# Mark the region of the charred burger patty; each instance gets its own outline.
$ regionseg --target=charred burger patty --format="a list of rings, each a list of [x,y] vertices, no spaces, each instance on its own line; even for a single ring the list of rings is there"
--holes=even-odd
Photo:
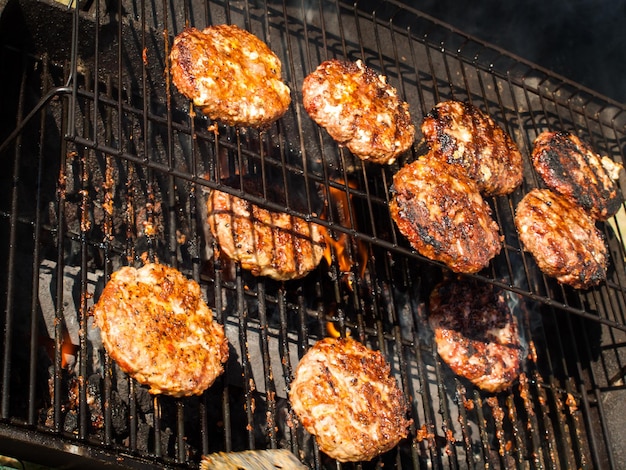
[[[326,129],[330,136],[340,144],[345,146],[354,154],[363,159],[379,163],[392,163],[398,155],[407,150],[413,144],[415,129],[411,120],[408,104],[398,98],[397,90],[388,84],[385,77],[377,74],[360,61],[352,62],[333,59],[320,64],[317,69],[305,78],[302,87],[304,108],[315,122]]]
[[[488,265],[490,260],[501,251],[501,239],[498,226],[491,216],[491,210],[478,191],[474,182],[460,173],[458,169],[436,158],[424,157],[405,166],[394,175],[392,191],[393,195],[389,205],[391,214],[400,231],[417,251],[428,258],[443,262],[455,272],[472,273],[479,271]]]
[[[475,180],[481,193],[487,196],[505,195],[513,191],[522,182],[522,156],[512,138],[494,122],[492,118],[473,105],[457,101],[446,101],[437,104],[423,121],[421,129],[426,141],[434,152],[432,155],[445,159],[448,163],[458,165],[464,169],[469,177]]]
[[[431,293],[429,323],[434,333],[438,353],[456,374],[465,377],[479,387],[490,392],[498,392],[510,387],[520,372],[522,350],[516,320],[502,296],[490,285],[472,280],[459,278],[445,281],[437,286]]]
[[[93,310],[96,325],[100,328],[103,343],[111,358],[117,362],[121,369],[141,383],[150,387],[150,393],[177,396],[197,395],[206,390],[223,371],[223,364],[228,358],[228,346],[223,327],[214,321],[212,312],[202,298],[199,285],[175,269],[164,265],[150,263],[138,269],[131,267],[123,267],[112,274]]]
[[[290,91],[281,78],[281,62],[265,43],[251,33],[236,26],[223,24],[209,27],[201,31],[194,28],[187,28],[175,37],[170,55],[172,80],[177,89],[212,119],[218,120],[230,125],[260,127],[270,124],[285,113],[291,101]]]
[[[290,388],[289,397],[292,407],[305,429],[315,436],[320,449],[329,456],[343,462],[350,461],[366,461],[393,448],[399,441],[407,436],[407,429],[411,422],[405,418],[408,408],[404,397],[395,380],[390,374],[390,368],[380,352],[371,350],[355,340],[349,339],[325,338],[314,345],[302,358],[296,369],[295,377]]]
[[[532,154],[533,165],[548,187],[568,198],[583,208],[594,218],[600,220],[606,220],[618,211],[623,201],[622,195],[616,182],[620,172],[623,168],[621,164],[616,163],[607,157],[600,157],[588,144],[572,133],[562,132],[544,132],[537,137],[534,143]]]
[[[515,224],[524,248],[532,254],[540,269],[546,274],[556,278],[559,282],[578,288],[587,288],[597,284],[606,278],[608,259],[607,247],[603,235],[595,226],[595,222],[583,209],[566,198],[548,189],[532,189],[518,204],[515,214]]]

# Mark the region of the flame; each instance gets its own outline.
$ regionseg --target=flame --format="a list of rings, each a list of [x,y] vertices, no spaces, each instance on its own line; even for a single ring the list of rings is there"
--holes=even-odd
[[[349,236],[345,233],[342,233],[335,239],[330,232],[326,230],[325,235],[326,246],[324,256],[329,266],[333,263],[333,253],[340,271],[345,274],[349,274],[354,263]],[[356,221],[352,220],[350,216],[350,208],[352,200],[352,196],[345,191],[339,188],[330,186],[329,191],[330,198],[335,204],[339,222],[344,226],[350,226],[357,230]],[[358,275],[360,279],[363,277],[366,271],[369,252],[368,248],[364,241],[359,239],[356,243],[356,253],[358,257],[358,263],[360,267]],[[356,187],[355,183],[348,181],[347,184],[351,189]],[[348,283],[352,289],[352,282],[348,279]]]
[[[327,321],[326,324],[326,329],[327,333],[330,337],[337,338],[341,337],[341,333],[340,332],[335,325],[335,323],[331,321]],[[351,332],[349,328],[346,328],[346,332],[344,336],[349,337],[351,336]]]
[[[335,240],[328,232],[325,233],[326,243],[324,257],[329,265],[331,265],[333,260],[333,254],[334,252],[340,271],[344,273],[350,272],[352,265],[352,258],[348,250],[349,244],[349,239],[347,234],[341,234],[338,239]]]
[[[78,347],[72,343],[69,333],[66,329],[63,335],[63,339],[61,345],[61,366],[63,369],[74,364],[76,359],[76,355]]]
[[[64,328],[63,336],[60,349],[61,355],[61,368],[64,369],[69,367],[71,368],[75,363],[78,350],[78,346],[74,345],[72,342],[68,331]],[[55,340],[47,336],[40,336],[38,339],[38,344],[44,348],[51,361],[54,361],[55,355]]]

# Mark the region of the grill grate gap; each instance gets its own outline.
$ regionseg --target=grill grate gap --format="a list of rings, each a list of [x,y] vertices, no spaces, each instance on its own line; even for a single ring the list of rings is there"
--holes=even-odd
[[[334,144],[303,112],[298,84],[320,61],[332,57],[360,58],[385,74],[410,103],[416,122],[438,101],[451,98],[471,100],[504,126],[527,155],[535,136],[543,129],[572,128],[623,162],[624,109],[451,29],[393,1],[346,4],[339,2],[186,2],[181,10],[165,2],[119,2],[116,11],[105,11],[103,2],[92,2],[79,18],[50,5],[41,8],[78,25],[76,46],[61,60],[40,43],[35,51],[21,51],[9,42],[0,44],[1,64],[20,63],[22,68],[0,67],[4,83],[16,85],[16,97],[1,97],[20,122],[39,102],[40,109],[2,149],[3,190],[0,195],[2,249],[3,323],[2,428],[15,453],[30,444],[20,432],[24,426],[50,436],[53,442],[74,439],[95,462],[106,460],[196,467],[202,453],[260,448],[288,448],[314,468],[335,468],[296,422],[285,397],[298,360],[316,340],[328,334],[327,323],[384,353],[410,401],[414,423],[408,441],[363,469],[378,466],[455,468],[584,467],[618,467],[611,438],[616,428],[611,412],[623,391],[626,299],[623,233],[621,227],[605,225],[613,269],[607,284],[587,292],[573,292],[542,276],[510,230],[514,208],[526,191],[540,183],[527,164],[524,185],[509,197],[489,200],[506,237],[503,252],[479,279],[510,291],[529,348],[524,377],[510,392],[490,397],[455,376],[437,355],[426,319],[428,294],[445,273],[414,253],[397,233],[387,211],[392,172],[424,151],[420,143],[388,169],[365,164]],[[94,340],[88,311],[107,278],[121,265],[139,262],[143,258],[170,263],[200,282],[218,321],[226,325],[233,353],[224,375],[202,397],[186,399],[154,398],[120,371]],[[227,21],[240,24],[265,39],[281,58],[294,103],[284,118],[263,132],[214,126],[191,108],[172,87],[165,60],[173,36],[187,24],[199,26]],[[218,255],[206,232],[204,198],[207,191],[216,187],[268,208],[303,216],[332,229],[336,239],[343,239],[353,265],[345,270],[337,253],[304,281],[278,282],[255,278]],[[247,176],[259,178],[263,190],[257,195],[241,189]],[[270,187],[277,183],[289,189],[286,201],[274,198]],[[11,133],[16,123],[4,116],[0,130],[2,140]],[[50,101],[40,102],[48,91],[70,83],[72,92],[60,91]],[[99,388],[103,405],[100,410],[89,401]],[[68,349],[75,360],[70,368],[63,363]],[[74,383],[77,393],[75,409],[70,396]],[[33,0],[23,2],[26,9],[41,4]],[[74,336],[70,350],[64,339]]]

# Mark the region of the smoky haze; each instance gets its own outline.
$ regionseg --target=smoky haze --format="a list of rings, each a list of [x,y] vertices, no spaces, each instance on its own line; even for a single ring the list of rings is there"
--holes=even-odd
[[[527,0],[523,1],[489,0],[471,0],[463,2],[455,0],[403,0],[408,4],[475,37],[489,42],[620,102],[626,103],[626,0]]]

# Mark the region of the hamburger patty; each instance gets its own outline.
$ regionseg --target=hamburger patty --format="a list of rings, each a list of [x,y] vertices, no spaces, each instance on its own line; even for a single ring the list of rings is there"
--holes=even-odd
[[[390,368],[380,352],[371,350],[355,340],[347,338],[343,339],[325,338],[314,345],[302,358],[296,369],[295,376],[290,388],[289,397],[293,409],[305,429],[315,436],[320,449],[329,456],[343,462],[350,461],[366,461],[395,447],[399,441],[407,436],[407,428],[412,422],[406,419],[408,406],[394,378],[390,374]]]
[[[388,84],[385,77],[377,74],[360,61],[352,62],[333,59],[320,64],[317,69],[305,78],[302,86],[303,104],[306,111],[315,122],[326,129],[330,136],[341,145],[345,145],[355,156],[378,163],[392,163],[398,155],[407,150],[413,143],[415,131],[409,111],[409,105],[399,99],[396,89]]]
[[[493,286],[473,280],[460,278],[445,281],[434,288],[430,297],[430,312],[428,320],[434,333],[438,353],[456,374],[464,377],[482,389],[491,392],[498,392],[510,387],[519,375],[522,353],[516,318],[511,312],[503,296],[498,294]]]
[[[236,26],[223,24],[208,27],[202,31],[192,28],[187,28],[175,37],[170,55],[172,80],[178,90],[195,104],[211,119],[218,120],[230,125],[260,127],[268,125],[282,116],[286,111],[291,102],[290,91],[281,78],[281,62],[265,43],[251,33]]]
[[[607,157],[600,157],[588,144],[572,133],[562,132],[544,132],[537,137],[534,143],[532,154],[533,165],[548,187],[573,201],[587,211],[594,218],[600,220],[606,220],[618,211],[623,201],[622,195],[616,182],[620,172],[623,168],[621,164],[616,163]]]
[[[243,268],[249,270],[256,276],[268,276],[277,280],[289,280],[303,277],[318,266],[323,256],[325,248],[325,230],[322,226],[282,212],[275,212],[264,209],[243,199],[218,190],[212,190],[207,199],[208,224],[211,232],[223,252],[231,259],[239,262]]]
[[[112,274],[93,310],[94,321],[100,329],[103,343],[108,353],[118,364],[121,369],[139,382],[150,387],[150,393],[177,396],[197,395],[206,390],[223,371],[223,364],[228,358],[229,353],[223,327],[213,321],[212,312],[201,297],[200,286],[175,269],[164,265],[150,263],[138,269],[131,267],[123,267]]]
[[[578,205],[548,189],[532,189],[518,204],[515,215],[515,224],[524,248],[532,254],[540,269],[546,274],[556,278],[559,282],[578,288],[588,288],[605,280],[608,261],[606,244],[603,235],[595,226],[594,220]]]
[[[509,135],[494,122],[492,118],[473,105],[456,101],[445,101],[437,104],[423,120],[421,130],[428,145],[436,152],[432,155],[443,157],[448,163],[458,165],[465,169],[469,177],[476,181],[481,194],[488,196],[504,195],[513,191],[522,181],[522,157],[516,145]]]
[[[473,273],[479,271],[488,265],[490,260],[501,251],[501,239],[498,226],[491,216],[491,210],[480,194],[474,182],[460,173],[458,168],[439,159],[427,156],[405,166],[393,176],[392,198],[389,204],[391,215],[401,232],[409,241],[414,248],[425,257],[443,262],[454,272]]]

